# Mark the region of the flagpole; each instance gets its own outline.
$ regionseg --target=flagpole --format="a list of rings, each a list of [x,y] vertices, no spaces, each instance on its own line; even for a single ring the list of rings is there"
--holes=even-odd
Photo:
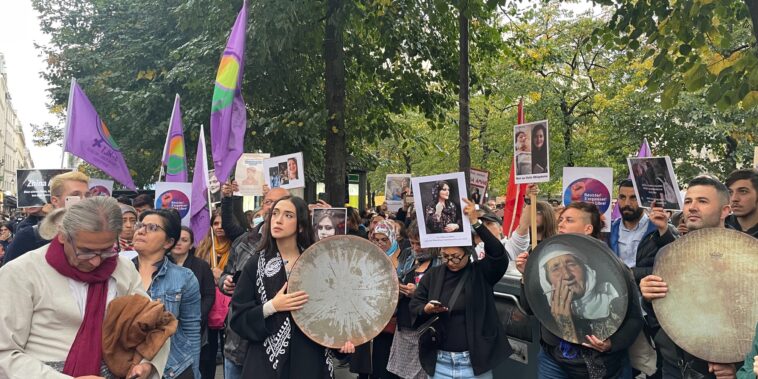
[[[66,123],[64,129],[64,133],[63,146],[61,156],[61,168],[64,168],[65,156],[67,145],[68,132],[70,124],[70,120],[72,111],[74,88],[76,81],[75,77],[72,77],[71,80],[69,97],[67,107]]]

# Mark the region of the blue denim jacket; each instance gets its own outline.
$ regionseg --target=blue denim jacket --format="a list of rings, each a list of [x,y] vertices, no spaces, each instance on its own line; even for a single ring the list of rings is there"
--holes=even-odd
[[[147,292],[152,299],[162,301],[167,311],[171,312],[177,319],[179,323],[175,334],[171,338],[171,347],[167,364],[164,373],[164,378],[172,378],[180,374],[191,366],[195,378],[200,379],[199,362],[201,332],[200,328],[201,314],[201,299],[198,281],[191,270],[179,266],[164,258],[164,260],[158,263],[159,269],[153,276],[153,280]]]

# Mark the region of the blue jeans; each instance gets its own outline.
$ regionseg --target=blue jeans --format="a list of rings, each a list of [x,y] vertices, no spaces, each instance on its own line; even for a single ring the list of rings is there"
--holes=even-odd
[[[435,375],[430,379],[462,379],[466,378],[483,379],[493,379],[492,370],[475,377],[470,360],[469,352],[449,352],[440,350],[437,354],[437,360],[435,368]]]
[[[538,357],[538,379],[569,379],[568,375],[550,355],[544,352],[541,347]],[[632,379],[632,369],[630,363],[627,358],[621,371],[615,379]]]
[[[243,365],[237,365],[233,363],[227,359],[224,359],[224,379],[242,379],[242,373]]]

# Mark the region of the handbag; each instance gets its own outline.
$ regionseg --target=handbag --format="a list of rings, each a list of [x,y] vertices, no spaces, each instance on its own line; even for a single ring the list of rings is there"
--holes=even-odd
[[[214,302],[208,316],[208,325],[209,329],[217,330],[224,329],[224,324],[230,307],[231,297],[224,294],[216,287],[215,289],[216,293]]]
[[[419,358],[421,359],[424,350],[428,355],[431,350],[436,354],[441,342],[440,340],[441,336],[435,325],[436,321],[438,321],[440,317],[439,315],[435,315],[432,317],[417,328],[419,349]],[[457,284],[450,299],[450,305],[454,305],[471,270],[470,267],[463,275]]]
[[[644,330],[641,330],[634,342],[629,348],[628,352],[630,361],[632,367],[647,375],[653,375],[657,370],[656,364],[657,362],[657,357],[656,352],[647,337]]]

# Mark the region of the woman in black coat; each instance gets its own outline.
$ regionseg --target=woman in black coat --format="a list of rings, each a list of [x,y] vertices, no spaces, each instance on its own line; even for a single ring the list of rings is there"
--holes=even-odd
[[[209,313],[215,300],[215,284],[213,274],[208,263],[194,255],[194,234],[190,228],[182,226],[179,240],[171,252],[171,256],[177,265],[185,267],[191,270],[197,278],[201,294],[201,334],[200,371],[202,378],[213,378],[215,374],[216,353],[218,349],[218,339],[211,341],[208,338],[208,332],[207,323]]]
[[[429,269],[419,283],[410,304],[411,315],[417,327],[437,314],[440,318],[433,324],[441,337],[436,347],[425,345],[419,346],[420,359],[425,372],[433,378],[450,378],[454,361],[458,374],[464,377],[491,378],[493,369],[509,357],[512,351],[497,313],[492,288],[506,272],[508,261],[503,244],[479,221],[474,202],[463,198],[466,203],[464,211],[475,231],[484,243],[485,257],[478,261],[471,261],[476,255],[473,246],[442,247],[441,252],[442,265]],[[452,295],[460,280],[465,280],[455,304],[450,304]]]

